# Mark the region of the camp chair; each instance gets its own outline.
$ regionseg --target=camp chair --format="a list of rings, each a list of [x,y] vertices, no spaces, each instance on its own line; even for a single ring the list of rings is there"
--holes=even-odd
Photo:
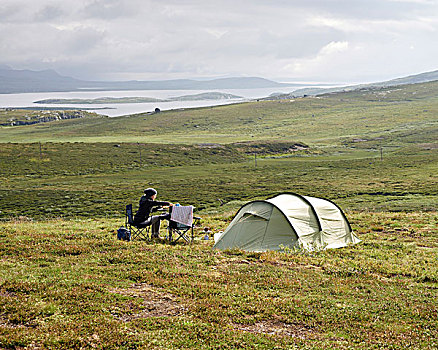
[[[191,226],[186,225],[169,219],[168,232],[168,238],[170,242],[175,242],[181,239],[188,243],[192,242],[194,239],[194,229],[199,223],[201,219],[200,217],[193,216],[193,221]],[[190,236],[187,234],[190,230]],[[173,210],[171,206],[170,211]]]
[[[126,227],[130,230],[131,234],[131,240],[142,237],[143,239],[147,240],[151,239],[149,237],[149,227],[151,226],[134,224],[133,219],[133,215],[132,204],[128,204],[130,205],[126,205],[125,220],[125,227]]]
[[[175,242],[179,240],[180,239],[182,239],[188,243],[192,242],[194,239],[194,229],[201,219],[200,217],[193,217],[193,222],[191,226],[186,225],[179,223],[175,221],[169,221],[169,227],[168,225],[169,234],[168,238],[170,242]],[[189,230],[190,231],[190,235],[188,235]]]

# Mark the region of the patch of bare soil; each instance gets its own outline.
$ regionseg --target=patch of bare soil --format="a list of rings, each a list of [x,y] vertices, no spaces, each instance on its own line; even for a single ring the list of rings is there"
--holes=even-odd
[[[438,149],[438,143],[422,143],[424,144],[419,144],[420,147],[426,150],[429,150]]]
[[[176,316],[184,312],[185,308],[176,301],[174,296],[170,294],[156,291],[150,285],[144,284],[137,284],[125,289],[112,289],[111,292],[127,296],[138,298],[142,300],[140,308],[140,311],[133,311],[138,309],[138,304],[130,302],[126,307],[125,312],[119,313],[113,313],[114,317],[125,322],[143,318],[158,317],[169,317]]]
[[[27,325],[15,323],[10,321],[5,315],[0,315],[0,328],[12,329],[19,328],[23,328],[27,327]],[[0,297],[14,298],[15,297],[15,293],[3,290],[0,290]]]
[[[283,322],[271,320],[263,321],[257,322],[251,325],[235,324],[232,325],[235,330],[243,331],[246,332],[264,334],[276,336],[291,337],[302,339],[314,338],[318,335],[315,329],[308,326],[297,324],[288,324]]]
[[[290,262],[279,260],[267,260],[263,259],[250,261],[245,259],[227,259],[217,263],[217,267],[215,269],[223,270],[227,270],[234,265],[249,264],[271,264],[269,265],[284,267],[290,269],[306,269],[321,270],[322,267],[315,265],[306,265],[298,264],[294,262]]]
[[[220,144],[214,143],[200,143],[202,144],[198,144],[197,147],[202,148],[224,148],[224,146]]]
[[[15,297],[15,294],[11,292],[4,290],[0,290],[0,296],[3,297]],[[2,261],[6,261],[4,260],[2,259]]]
[[[12,329],[19,328],[25,328],[26,326],[22,324],[16,324],[11,322],[6,318],[2,316],[0,316],[0,328]]]

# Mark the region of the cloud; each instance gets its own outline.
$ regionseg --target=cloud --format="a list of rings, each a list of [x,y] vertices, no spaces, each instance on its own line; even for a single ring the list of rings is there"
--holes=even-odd
[[[56,19],[60,17],[64,14],[63,10],[60,7],[52,5],[47,5],[40,10],[36,12],[35,16],[35,20],[38,21],[42,22],[51,21]]]
[[[392,0],[319,0],[298,1],[294,0],[242,0],[238,1],[224,0],[203,1],[199,0],[67,0],[62,2],[51,0],[2,0],[0,4],[0,64],[6,64],[16,68],[40,69],[53,68],[64,74],[86,79],[147,79],[241,75],[273,77],[289,77],[298,79],[343,80],[386,78],[424,70],[436,69],[438,55],[436,41],[438,26],[438,5],[436,1]]]
[[[331,42],[323,47],[320,51],[320,55],[326,56],[324,55],[330,55],[335,53],[339,53],[347,50],[349,45],[348,46],[348,42],[344,41],[342,42]]]
[[[127,18],[135,16],[138,12],[140,6],[141,8],[141,2],[131,1],[109,0],[94,0],[84,6],[80,11],[80,15],[85,18],[95,18],[100,19],[113,20],[119,18]]]

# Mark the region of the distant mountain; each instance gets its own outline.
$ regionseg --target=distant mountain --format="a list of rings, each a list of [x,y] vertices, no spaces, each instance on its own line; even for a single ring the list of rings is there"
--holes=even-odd
[[[35,71],[27,70],[13,70],[6,66],[0,66],[0,93],[40,92],[49,91],[53,88],[57,90],[52,91],[67,91],[76,90],[81,81],[73,78],[61,76],[56,72],[52,70]]]
[[[297,86],[293,84],[284,84],[262,78],[254,77],[243,77],[241,78],[225,78],[202,81],[186,79],[155,81],[129,81],[107,82],[83,82],[87,84],[87,88],[92,88],[95,90],[201,90],[224,89],[245,89],[264,88]]]
[[[155,81],[86,81],[60,75],[56,71],[52,70],[33,71],[31,70],[16,70],[4,65],[0,65],[0,93],[48,92],[80,91],[141,90],[205,90],[228,89],[278,88],[291,87],[291,91],[303,84],[281,83],[266,79],[257,77],[242,77],[226,78],[207,80],[198,80],[186,79]],[[313,95],[342,91],[349,91],[364,88],[383,87],[425,82],[438,80],[438,70],[434,71],[428,72],[376,83],[356,85],[332,88],[308,88],[295,90],[288,95],[294,96]]]
[[[52,70],[35,71],[29,70],[15,70],[1,64],[0,69],[0,93],[44,92],[78,91],[83,90],[103,91],[114,90],[200,90],[223,89],[249,89],[258,88],[289,87],[298,86],[298,84],[285,84],[257,77],[225,78],[202,81],[186,79],[155,81],[86,81],[60,75],[56,72]]]
[[[438,70],[433,71],[394,79],[386,81],[367,84],[363,84],[347,86],[331,88],[307,88],[295,90],[289,94],[284,94],[291,97],[293,96],[316,95],[327,93],[337,92],[344,91],[351,91],[366,88],[372,88],[389,87],[410,84],[429,82],[438,80]],[[275,98],[279,97],[284,95],[276,95]]]

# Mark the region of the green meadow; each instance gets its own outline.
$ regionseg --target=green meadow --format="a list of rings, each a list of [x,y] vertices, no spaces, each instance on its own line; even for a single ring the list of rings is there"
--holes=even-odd
[[[332,94],[315,97],[264,100],[225,106],[170,111],[112,118],[90,114],[83,118],[28,125],[0,127],[0,267],[0,347],[7,349],[60,349],[83,348],[114,349],[352,349],[437,349],[438,287],[438,82]],[[331,199],[342,207],[361,243],[352,247],[310,253],[289,251],[258,253],[212,250],[213,240],[202,240],[204,226],[217,232],[225,229],[239,207],[249,200],[265,198],[284,191]],[[132,202],[135,208],[144,188],[156,187],[160,199],[194,205],[202,221],[193,244],[170,244],[164,240],[124,242],[116,239],[116,231],[124,222],[124,206]],[[0,121],[23,115],[29,111],[0,111]]]

